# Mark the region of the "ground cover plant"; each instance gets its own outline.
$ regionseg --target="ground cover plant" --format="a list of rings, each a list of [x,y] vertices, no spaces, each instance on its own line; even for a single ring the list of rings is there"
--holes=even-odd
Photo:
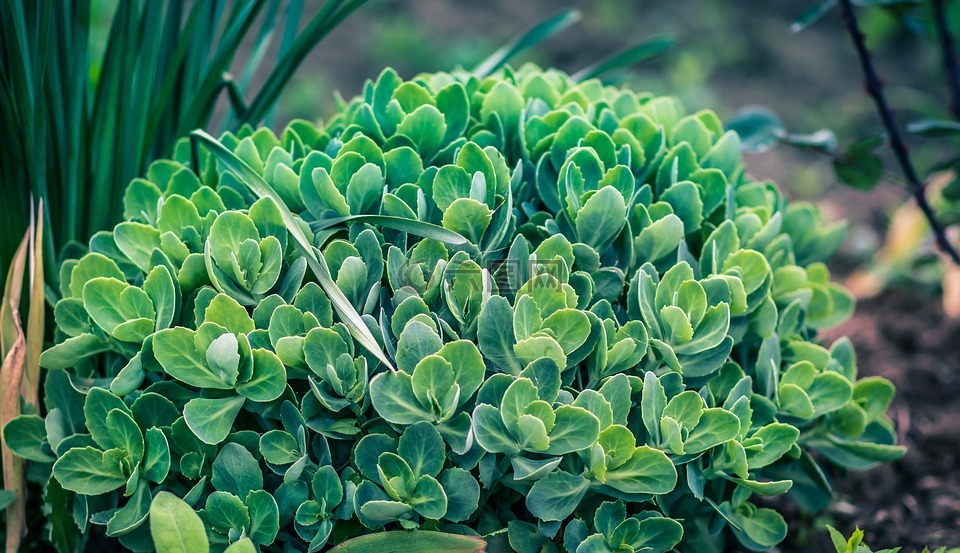
[[[813,205],[787,202],[773,182],[753,182],[744,171],[738,138],[709,111],[689,113],[675,99],[604,86],[587,71],[577,76],[526,66],[485,75],[460,72],[421,75],[407,82],[387,69],[323,126],[296,120],[280,133],[248,127],[215,139],[199,130],[125,189],[123,223],[90,239],[88,254],[61,264],[56,345],[43,353],[45,416],[24,414],[3,428],[8,448],[33,463],[31,477],[45,481],[51,537],[94,526],[132,550],[283,550],[318,550],[387,528],[424,540],[478,535],[494,547],[523,551],[711,551],[736,542],[750,550],[767,550],[785,538],[786,522],[762,498],[787,494],[806,509],[819,510],[833,497],[823,464],[859,470],[903,455],[886,412],[894,387],[882,378],[857,378],[856,354],[846,339],[820,345],[816,333],[848,317],[854,305],[851,296],[831,281],[823,260],[840,244],[842,225],[824,223]]]

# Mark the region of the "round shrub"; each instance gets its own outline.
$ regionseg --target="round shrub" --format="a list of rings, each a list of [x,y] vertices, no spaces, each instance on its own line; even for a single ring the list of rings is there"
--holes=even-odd
[[[89,253],[61,264],[56,345],[44,353],[46,418],[28,414],[11,423],[23,438],[9,444],[22,456],[50,467],[54,485],[77,495],[61,505],[84,531],[97,524],[131,550],[149,550],[165,538],[151,535],[153,498],[172,510],[170,492],[198,512],[213,551],[245,538],[265,550],[312,551],[381,529],[421,529],[489,537],[520,552],[719,551],[733,538],[750,550],[764,550],[782,541],[788,529],[780,513],[757,505],[755,497],[788,495],[807,510],[822,509],[832,496],[826,464],[859,470],[902,455],[886,412],[894,389],[884,378],[857,378],[856,355],[845,338],[823,346],[816,333],[848,317],[854,300],[830,278],[823,261],[840,243],[843,226],[823,223],[814,206],[788,202],[774,183],[753,181],[744,171],[738,140],[710,110],[687,115],[680,102],[526,66],[481,79],[462,72],[422,75],[406,82],[387,69],[324,125],[295,120],[281,134],[248,128],[215,141],[197,133],[125,190],[123,223],[90,239]]]

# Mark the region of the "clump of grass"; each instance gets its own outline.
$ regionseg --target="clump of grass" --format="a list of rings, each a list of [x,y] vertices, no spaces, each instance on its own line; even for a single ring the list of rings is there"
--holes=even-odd
[[[113,226],[120,214],[123,187],[134,177],[142,175],[149,161],[169,154],[176,139],[195,128],[208,126],[218,100],[226,92],[233,112],[224,125],[233,128],[262,121],[271,110],[284,87],[311,49],[365,0],[327,0],[308,18],[303,0],[253,0],[194,2],[179,0],[78,0],[70,2],[24,2],[4,0],[0,7],[0,124],[5,130],[4,147],[0,149],[0,206],[0,272],[7,270],[29,220],[31,197],[44,199],[47,230],[43,246],[48,258],[55,259],[71,241],[85,242],[93,233]],[[250,47],[250,53],[236,77],[229,72],[238,51]],[[97,22],[103,12],[113,15],[105,32]],[[251,87],[252,77],[273,66],[265,78]]]

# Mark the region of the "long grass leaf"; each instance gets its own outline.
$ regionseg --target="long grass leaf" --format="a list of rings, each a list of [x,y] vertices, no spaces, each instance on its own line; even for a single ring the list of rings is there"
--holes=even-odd
[[[30,236],[30,250],[29,302],[26,335],[26,359],[24,371],[20,386],[20,393],[28,405],[32,405],[39,409],[38,394],[40,375],[39,357],[42,352],[45,327],[45,312],[44,291],[45,287],[44,270],[43,238],[44,234],[44,201],[40,198]]]
[[[459,535],[450,533],[427,531],[387,531],[348,539],[332,548],[330,553],[364,553],[370,551],[442,551],[446,553],[485,553],[487,549],[487,543],[479,537]]]
[[[295,42],[302,12],[304,5],[304,0],[290,0],[287,6],[286,20],[280,42],[275,64],[281,63]],[[264,118],[264,124],[268,126],[273,126],[273,117],[276,111],[276,101],[270,108]]]
[[[279,9],[280,0],[272,0],[267,8],[257,37],[251,50],[253,52],[247,58],[243,72],[240,77],[239,82],[241,88],[246,89],[273,42],[273,37],[276,24],[276,16]]]
[[[671,47],[675,41],[674,37],[665,35],[642,41],[620,52],[592,64],[573,74],[572,78],[577,81],[598,77],[603,74],[623,67],[648,61],[660,55]]]
[[[555,35],[581,20],[582,16],[581,11],[574,9],[568,9],[541,21],[522,33],[514,37],[506,44],[493,53],[476,67],[472,72],[479,78],[483,78],[489,75],[501,67],[518,54]]]
[[[367,0],[328,0],[318,14],[314,16],[283,58],[265,80],[264,84],[250,103],[247,111],[241,118],[240,123],[255,124],[263,120],[296,70],[309,53],[316,45],[323,38],[345,18],[365,3]]]
[[[179,131],[185,133],[192,127],[205,124],[211,112],[217,96],[222,88],[222,75],[228,68],[243,39],[266,3],[262,0],[256,0],[244,4],[229,21],[228,25],[218,43],[214,59],[205,70],[205,75],[185,116],[180,122]]]
[[[20,414],[20,385],[25,363],[26,343],[21,323],[19,309],[25,272],[27,264],[27,255],[31,230],[27,231],[21,242],[7,276],[0,313],[0,350],[2,350],[2,363],[0,369],[0,428]],[[0,460],[2,464],[3,485],[4,489],[14,494],[14,500],[6,509],[6,551],[17,551],[24,530],[25,518],[23,468],[23,461],[12,453],[6,444],[6,440],[0,431]]]
[[[382,362],[387,368],[394,369],[392,364],[356,310],[335,283],[323,257],[318,255],[295,217],[280,197],[263,178],[215,138],[202,130],[195,130],[190,135],[194,145],[203,144],[217,160],[230,170],[258,197],[271,197],[281,210],[285,224],[300,252],[306,259],[320,285],[329,297],[336,311],[355,339]]]
[[[195,3],[192,7],[186,21],[182,34],[178,32],[174,34],[176,47],[169,61],[164,68],[164,76],[157,95],[152,103],[151,114],[146,129],[146,136],[151,137],[156,136],[162,120],[166,117],[172,116],[174,120],[178,119],[174,110],[176,93],[188,88],[189,79],[185,79],[186,74],[190,73],[185,62],[188,52],[192,53],[193,38],[198,29],[202,29],[201,21],[204,14],[204,3]],[[142,158],[146,159],[150,153],[161,155],[154,147],[158,141],[148,142],[144,144],[144,151],[140,153]],[[146,148],[154,148],[151,153]]]
[[[355,215],[351,216],[324,219],[310,223],[311,230],[316,232],[328,229],[342,224],[355,223],[366,223],[380,226],[454,245],[461,245],[467,243],[467,239],[458,233],[434,224],[400,217],[381,215]]]

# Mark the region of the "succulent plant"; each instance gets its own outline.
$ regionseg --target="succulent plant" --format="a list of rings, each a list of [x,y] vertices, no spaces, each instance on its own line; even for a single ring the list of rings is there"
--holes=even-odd
[[[91,239],[86,255],[63,263],[55,345],[44,353],[46,418],[26,414],[5,428],[10,448],[49,469],[50,485],[74,493],[68,513],[84,531],[97,524],[131,550],[163,549],[172,526],[195,532],[198,512],[208,549],[243,543],[269,550],[317,550],[386,527],[505,538],[515,551],[616,551],[721,550],[730,538],[752,550],[770,549],[787,535],[783,516],[750,498],[788,494],[806,509],[821,509],[833,496],[823,465],[860,469],[901,456],[887,410],[894,388],[883,378],[857,378],[856,355],[847,339],[823,346],[816,333],[851,314],[853,298],[831,280],[823,261],[838,244],[842,228],[823,224],[813,206],[788,202],[773,182],[754,182],[744,170],[737,137],[709,110],[688,114],[678,101],[527,66],[480,79],[465,72],[427,74],[405,81],[388,69],[322,126],[295,120],[281,134],[248,128],[216,139],[198,132],[126,189],[124,223]]]

